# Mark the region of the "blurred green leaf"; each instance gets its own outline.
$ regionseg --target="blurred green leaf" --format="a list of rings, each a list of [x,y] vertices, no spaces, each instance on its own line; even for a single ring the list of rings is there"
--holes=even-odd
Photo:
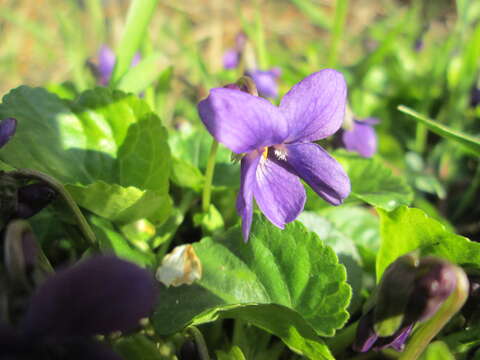
[[[232,347],[228,352],[226,351],[216,351],[217,360],[246,360],[246,359],[241,349],[237,346],[232,346]]]
[[[419,122],[438,135],[453,141],[459,144],[466,150],[476,156],[480,156],[480,139],[468,135],[456,130],[451,129],[446,126],[436,122],[417,112],[405,106],[401,105],[398,108],[400,111],[412,116]]]
[[[13,90],[5,96],[0,107],[0,117],[15,117],[18,121],[16,135],[8,145],[9,151],[1,151],[0,160],[17,168],[28,168],[40,171],[52,176],[64,184],[78,203],[90,211],[114,221],[129,222],[145,217],[155,223],[160,223],[168,216],[171,204],[168,194],[171,162],[166,132],[158,118],[143,101],[134,96],[104,88],[98,88],[84,92],[73,102],[64,100],[42,89],[23,86]]]
[[[240,227],[236,226],[216,241],[206,237],[199,243],[194,243],[194,248],[202,264],[203,270],[203,277],[194,285],[169,288],[162,287],[160,296],[163,300],[158,306],[154,315],[154,326],[161,335],[173,333],[190,324],[199,324],[212,321],[218,318],[239,318],[249,322],[280,337],[291,349],[312,358],[330,359],[331,355],[319,336],[333,336],[336,329],[341,328],[348,318],[346,310],[350,297],[350,289],[345,280],[346,276],[344,266],[340,265],[332,249],[322,243],[315,234],[308,231],[301,223],[297,222],[287,225],[283,232],[261,217],[255,214],[249,244],[243,242]]]
[[[409,205],[413,198],[413,192],[403,178],[393,175],[392,171],[383,164],[379,159],[375,158],[367,159],[345,151],[338,151],[334,153],[335,158],[340,162],[345,169],[350,179],[351,185],[351,195],[346,199],[347,203],[353,199],[360,200],[374,206],[387,210],[392,210],[402,205]]]
[[[414,250],[419,249],[422,256],[429,255],[434,255],[448,260],[456,264],[462,265],[469,264],[475,266],[480,267],[480,243],[473,242],[466,238],[447,231],[441,223],[427,216],[422,210],[403,206],[391,212],[387,212],[381,209],[376,209],[380,216],[381,232],[381,244],[377,259],[376,269],[377,279],[381,279],[382,274],[389,264],[396,260],[399,257]]]
[[[450,351],[448,347],[444,342],[440,341],[435,341],[430,344],[422,355],[421,354],[420,360],[454,360],[456,359]]]

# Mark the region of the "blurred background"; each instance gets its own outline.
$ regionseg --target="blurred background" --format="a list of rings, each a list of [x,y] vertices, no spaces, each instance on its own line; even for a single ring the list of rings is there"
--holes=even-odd
[[[295,83],[311,73],[326,67],[335,68],[343,72],[348,82],[350,107],[356,118],[378,117],[379,154],[397,174],[404,175],[417,192],[415,204],[441,220],[450,219],[461,233],[476,239],[480,233],[478,196],[480,189],[480,174],[478,159],[465,152],[455,144],[442,139],[397,110],[397,106],[402,104],[453,128],[476,136],[480,134],[479,117],[480,1],[470,0],[376,0],[336,0],[177,1],[159,2],[140,52],[142,57],[158,51],[157,67],[159,75],[152,79],[154,91],[145,93],[145,97],[156,110],[166,125],[172,129],[186,123],[195,125],[199,123],[195,105],[212,88],[233,82],[244,73],[245,67],[225,68],[225,52],[235,48],[239,32],[245,34],[251,64],[261,70],[277,69],[280,73],[278,77],[279,99]],[[79,92],[98,84],[91,67],[99,62],[98,53],[104,43],[115,50],[121,39],[129,3],[121,0],[0,0],[0,95],[19,85],[43,86],[65,98],[73,99]]]

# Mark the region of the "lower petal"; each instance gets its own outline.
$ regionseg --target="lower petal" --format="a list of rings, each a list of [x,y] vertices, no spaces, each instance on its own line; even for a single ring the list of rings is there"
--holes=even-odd
[[[247,243],[251,226],[253,210],[253,191],[255,184],[255,173],[261,157],[259,153],[255,151],[246,155],[241,162],[241,179],[240,190],[237,197],[237,210],[242,219],[242,232],[244,241]]]
[[[256,172],[256,182],[254,192],[254,196],[260,209],[273,224],[283,229],[285,224],[296,219],[299,214],[303,210],[306,199],[305,189],[298,177],[268,158],[266,159],[262,158]]]
[[[275,161],[296,174],[312,187],[315,192],[328,202],[334,205],[339,205],[349,195],[351,188],[349,179],[345,171],[340,164],[321,147],[313,143],[298,143],[286,145],[286,161],[278,160]]]

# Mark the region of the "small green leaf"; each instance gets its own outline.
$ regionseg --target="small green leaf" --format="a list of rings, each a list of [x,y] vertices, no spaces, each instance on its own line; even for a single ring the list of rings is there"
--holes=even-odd
[[[121,338],[115,342],[113,347],[115,351],[119,353],[122,357],[122,359],[129,360],[159,360],[174,359],[173,353],[171,357],[167,357],[166,354],[162,354],[155,344],[145,336],[141,334],[133,335]]]
[[[112,224],[106,220],[98,217],[92,216],[90,219],[100,247],[103,252],[110,253],[112,252],[119,257],[135,263],[144,267],[152,265],[155,259],[154,255],[150,252],[143,252],[130,246],[125,238],[113,228]]]
[[[346,201],[350,201],[354,199],[362,201],[374,206],[390,211],[402,205],[409,205],[413,198],[413,193],[411,189],[403,178],[393,175],[392,171],[383,164],[379,159],[375,158],[370,159],[361,157],[355,154],[344,151],[338,151],[334,153],[335,158],[340,162],[347,172],[351,182],[351,193],[349,197]]]
[[[420,358],[420,360],[454,360],[456,359],[450,351],[448,346],[444,342],[440,341],[435,341],[430,344]]]
[[[246,360],[246,359],[241,349],[237,346],[233,346],[228,352],[224,351],[216,351],[217,360]]]
[[[438,135],[453,141],[461,145],[465,149],[471,153],[476,156],[480,156],[480,139],[471,136],[463,133],[459,131],[451,129],[446,126],[436,122],[433,120],[401,104],[397,109],[415,118],[419,122],[426,126],[430,130]]]
[[[154,325],[160,334],[171,334],[190,324],[194,325],[212,321],[218,318],[240,318],[278,336],[293,350],[313,358],[330,359],[331,355],[319,336],[333,336],[336,329],[340,329],[349,317],[346,311],[351,295],[351,291],[345,280],[346,276],[344,267],[340,265],[332,249],[322,243],[315,234],[307,231],[301,223],[297,222],[287,225],[283,232],[259,216],[255,214],[249,243],[245,244],[242,239],[241,230],[239,226],[232,229],[219,239],[204,238],[200,243],[194,244],[194,248],[202,264],[203,270],[203,277],[193,285],[167,288],[162,286],[160,296],[163,300],[159,305],[154,316]]]
[[[422,210],[403,206],[390,213],[380,209],[376,209],[380,216],[381,226],[381,244],[377,259],[376,269],[377,279],[381,279],[383,273],[387,266],[401,256],[414,250],[419,249],[422,256],[429,255],[434,255],[448,260],[458,265],[468,264],[480,266],[480,243],[473,242],[466,238],[447,231],[441,223],[429,217]]]

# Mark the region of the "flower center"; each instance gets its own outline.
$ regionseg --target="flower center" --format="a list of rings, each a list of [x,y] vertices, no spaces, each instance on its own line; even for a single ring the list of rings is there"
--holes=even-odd
[[[286,161],[287,159],[287,150],[284,145],[273,145],[275,146],[267,147],[263,148],[262,157],[264,161],[266,160],[268,156],[269,150],[273,150],[273,154],[275,155],[278,160]]]

